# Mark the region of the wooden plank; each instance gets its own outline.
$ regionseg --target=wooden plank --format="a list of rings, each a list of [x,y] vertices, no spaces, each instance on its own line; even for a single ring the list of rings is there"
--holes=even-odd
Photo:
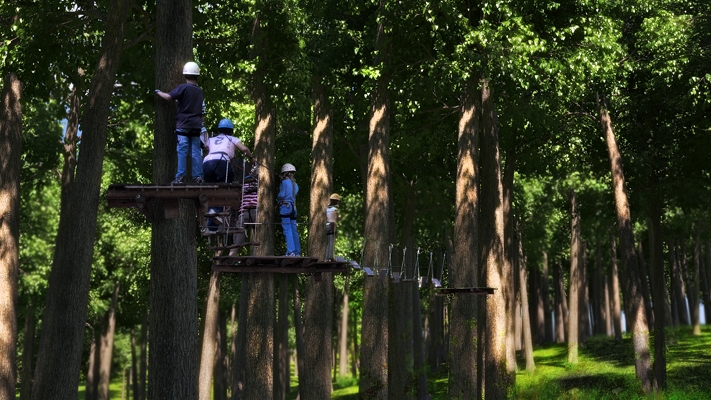
[[[494,290],[497,288],[479,287],[470,287],[468,288],[444,288],[436,289],[436,294],[438,296],[451,294],[458,295],[489,295],[494,294]]]

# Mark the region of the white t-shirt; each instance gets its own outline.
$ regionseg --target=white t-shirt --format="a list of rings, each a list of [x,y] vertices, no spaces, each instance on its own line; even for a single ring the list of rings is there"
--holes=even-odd
[[[241,139],[228,135],[220,134],[209,139],[206,145],[210,153],[205,157],[203,161],[216,160],[227,157],[227,161],[231,160],[234,157],[237,144],[241,143]]]
[[[329,205],[326,210],[327,222],[331,223],[332,222],[337,222],[338,216],[338,208],[335,206]]]

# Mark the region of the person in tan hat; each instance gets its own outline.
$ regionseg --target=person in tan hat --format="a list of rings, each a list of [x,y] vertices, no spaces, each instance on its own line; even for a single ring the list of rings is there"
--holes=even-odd
[[[326,225],[327,243],[326,250],[325,261],[333,261],[334,259],[335,238],[338,219],[338,205],[341,199],[336,192],[329,197],[329,204],[326,209],[327,224]]]

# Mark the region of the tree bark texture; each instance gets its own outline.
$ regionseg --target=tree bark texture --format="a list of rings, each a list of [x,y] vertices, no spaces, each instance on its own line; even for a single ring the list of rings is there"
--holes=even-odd
[[[237,328],[234,348],[232,360],[232,400],[238,400],[245,399],[245,388],[246,348],[246,330],[248,306],[247,299],[249,274],[242,274],[241,283]]]
[[[386,70],[377,80],[372,94],[369,127],[367,181],[366,186],[364,235],[367,241],[364,251],[364,265],[376,271],[381,268],[387,268],[391,227],[389,214],[392,208],[392,200],[390,186],[390,177],[391,173],[389,148],[390,138],[390,97]],[[389,287],[387,279],[373,278],[366,278],[364,282],[362,328],[361,335],[364,339],[361,347],[359,393],[363,399],[388,399],[388,345],[389,341],[388,320],[388,293]],[[378,26],[375,47],[378,55],[374,61],[374,65],[387,70],[389,50],[385,27],[386,19],[382,18]],[[381,13],[385,7],[381,2]]]
[[[275,334],[274,361],[273,365],[274,375],[274,400],[281,400],[285,399],[288,392],[289,380],[288,334],[289,325],[288,316],[289,309],[288,302],[289,281],[287,274],[279,274],[278,309]],[[304,391],[300,390],[303,396]],[[301,381],[299,386],[301,387]]]
[[[17,336],[17,307],[19,256],[20,188],[22,117],[22,84],[15,73],[10,73],[5,76],[2,93],[2,110],[0,116],[0,152],[0,339],[0,399],[14,399],[17,376],[16,354]]]
[[[533,343],[531,331],[531,326],[527,308],[523,308],[522,313],[523,348],[526,362],[526,371],[531,372],[535,371],[536,368],[533,354]],[[520,281],[520,286],[521,300],[522,304],[528,304],[528,299],[527,284],[528,278],[526,258],[523,253],[523,247],[520,233],[517,241],[518,262],[516,263]]]
[[[230,379],[229,370],[229,359],[227,351],[227,342],[228,338],[227,334],[228,330],[228,319],[225,313],[219,311],[218,316],[218,328],[216,341],[217,343],[214,367],[213,384],[213,400],[228,400],[227,391]]]
[[[305,348],[304,361],[310,367],[301,372],[299,390],[302,399],[314,399],[329,398],[332,390],[331,378],[333,345],[332,344],[334,293],[333,273],[323,273],[319,282],[313,276],[307,277],[304,301],[304,342]],[[329,197],[333,190],[333,128],[332,111],[319,77],[314,77],[312,83],[312,98],[314,113],[312,153],[309,231],[309,255],[323,259],[326,249],[326,216],[325,209],[329,202]]]
[[[664,270],[663,255],[663,247],[661,233],[661,205],[659,199],[653,195],[650,219],[651,223],[653,242],[651,246],[652,262],[651,268],[654,279],[653,297],[654,303],[658,305],[654,307],[655,319],[657,323],[655,326],[654,345],[655,349],[654,364],[654,368],[655,390],[660,391],[666,389],[666,347],[665,328],[666,320],[665,315],[667,308],[660,305],[666,302],[667,295]]]
[[[565,292],[563,285],[562,270],[560,263],[557,263],[555,268],[553,277],[555,298],[554,297],[555,309],[554,307],[555,315],[555,343],[564,343],[566,339],[565,334],[565,315],[568,314],[564,312]]]
[[[604,104],[600,109],[600,118],[606,141],[610,160],[617,219],[620,241],[620,246],[629,296],[628,300],[630,313],[628,317],[632,327],[632,340],[635,353],[635,366],[637,376],[645,393],[650,392],[652,388],[651,378],[651,359],[649,351],[649,330],[642,292],[642,286],[635,249],[630,210],[625,187],[625,180],[621,155],[617,143],[609,114]]]
[[[109,109],[114,82],[120,59],[125,29],[125,22],[129,12],[129,2],[125,0],[112,0],[108,6],[105,32],[83,115],[82,140],[75,181],[72,185],[70,201],[61,205],[64,210],[61,214],[56,243],[39,348],[32,398],[37,400],[50,398],[55,399],[76,399],[79,382],[92,261],[104,154],[108,127]]]
[[[544,340],[547,344],[553,342],[553,326],[550,294],[549,281],[549,271],[548,256],[546,252],[543,252],[542,271],[542,280],[541,289],[543,301],[543,306],[544,316],[543,320],[544,324]]]
[[[515,325],[514,321],[516,312],[515,307],[516,292],[514,283],[515,273],[513,261],[519,251],[515,246],[514,234],[514,223],[512,206],[513,200],[514,174],[517,155],[511,147],[506,153],[506,160],[502,176],[503,220],[503,238],[504,248],[503,283],[502,287],[506,308],[506,362],[508,375],[515,377],[516,367],[516,358],[514,338],[515,332]],[[544,321],[542,296],[538,296],[540,307],[539,323],[542,329]],[[538,340],[543,343],[545,331],[543,329]],[[539,273],[537,277],[541,278]]]
[[[645,261],[643,249],[641,241],[638,241],[637,246],[637,250],[640,272],[640,276],[642,288],[642,292],[647,319],[650,330],[654,330],[654,314],[653,314],[650,288],[651,286],[647,266]]]
[[[473,78],[466,82],[459,119],[458,138],[458,158],[457,169],[453,251],[448,252],[452,257],[449,274],[453,288],[475,287],[478,285],[478,210],[479,206],[478,175],[479,160],[478,153],[480,125],[479,110],[481,94],[477,87],[478,82]],[[477,389],[477,348],[478,344],[477,331],[477,297],[456,296],[452,299],[450,319],[449,352],[448,357],[450,361],[449,386],[450,399],[473,399],[480,395]],[[441,305],[435,302],[432,323],[434,327],[431,347],[437,345],[440,323],[437,306]],[[432,350],[431,360],[439,366],[436,346]]]
[[[31,395],[33,375],[34,353],[36,322],[36,317],[34,313],[34,308],[28,304],[26,309],[25,322],[25,328],[22,359],[23,364],[21,379],[20,400],[29,400]]]
[[[199,396],[199,400],[210,400],[212,391],[215,359],[217,348],[217,340],[219,316],[220,286],[220,272],[213,271],[210,275],[203,316],[203,329],[200,356],[198,390]]]
[[[694,267],[693,274],[691,278],[691,284],[690,309],[692,328],[692,335],[701,335],[700,320],[700,287],[701,241],[701,230],[700,223],[697,222],[694,244],[694,257],[693,261]]]
[[[340,324],[338,344],[339,348],[339,376],[348,376],[348,335],[349,297],[349,290],[350,276],[348,273],[345,278],[345,282],[340,315]]]
[[[619,276],[617,260],[617,246],[615,234],[610,233],[611,255],[611,277],[610,275],[611,283],[610,285],[611,289],[611,303],[612,307],[611,309],[615,340],[622,340],[622,327],[621,312],[620,293]]]
[[[298,377],[306,369],[305,358],[305,347],[303,331],[302,314],[302,306],[300,294],[299,281],[298,277],[295,275],[294,284],[294,312],[295,338],[297,355],[296,372]],[[296,396],[300,398],[300,393]]]
[[[275,209],[276,187],[274,157],[276,133],[276,107],[271,103],[265,81],[269,65],[266,59],[269,47],[267,40],[268,32],[268,16],[260,11],[254,21],[251,41],[253,48],[251,56],[257,60],[257,67],[252,79],[252,99],[255,104],[255,143],[253,155],[261,167],[259,171],[259,201],[257,213],[259,225],[255,236],[260,244],[256,251],[258,256],[274,255],[274,227],[271,223],[275,218]],[[267,273],[250,273],[246,295],[247,307],[246,334],[246,355],[244,395],[246,399],[273,397],[273,364],[275,308],[274,291],[274,275]]]
[[[486,303],[485,375],[484,382],[486,399],[505,399],[509,388],[515,384],[515,374],[510,374],[506,352],[508,321],[510,317],[510,311],[507,305],[506,297],[510,292],[504,287],[508,285],[512,272],[504,254],[504,227],[503,194],[500,151],[498,131],[498,119],[489,80],[482,80],[482,124],[481,147],[481,195],[480,234],[481,245],[480,264],[486,270],[485,281],[487,287],[496,288],[493,295],[487,296]]]
[[[85,383],[85,400],[95,400],[96,398],[97,379],[98,371],[98,363],[100,356],[100,330],[92,329],[92,338],[89,353],[87,373]]]
[[[104,320],[104,328],[101,337],[101,343],[99,347],[100,355],[100,361],[98,367],[98,376],[96,398],[100,400],[108,400],[110,397],[109,388],[111,373],[111,368],[113,357],[114,340],[116,327],[116,317],[118,298],[120,287],[120,283],[116,283],[114,289],[109,309]]]
[[[175,202],[153,200],[154,217],[152,229],[149,360],[149,372],[148,399],[198,399],[199,360],[197,288],[196,223],[195,202],[188,200],[179,200]],[[160,0],[156,5],[156,87],[168,90],[183,82],[182,69],[184,63],[193,59],[192,30],[192,2],[188,0],[172,1]],[[154,140],[153,182],[169,182],[174,175],[177,157],[175,149],[176,137],[174,132],[176,111],[173,102],[157,101]],[[165,218],[165,211],[177,206],[177,218]]]
[[[578,364],[579,326],[579,307],[581,284],[581,269],[580,265],[582,245],[580,235],[580,215],[576,192],[572,189],[570,198],[571,202],[571,239],[569,295],[569,302],[568,307],[569,311],[568,320],[568,336],[567,334],[568,363],[573,364]]]

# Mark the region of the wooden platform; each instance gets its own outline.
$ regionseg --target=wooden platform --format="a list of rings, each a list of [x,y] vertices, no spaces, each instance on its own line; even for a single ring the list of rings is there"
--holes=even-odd
[[[437,296],[456,295],[490,295],[494,294],[495,288],[483,287],[470,287],[466,288],[442,288],[436,289],[435,293]]]
[[[349,272],[352,266],[349,262],[343,261],[319,261],[318,258],[306,257],[266,256],[240,256],[236,257],[224,256],[213,257],[213,263],[212,270],[222,272],[254,272],[277,273],[300,274],[319,274],[325,272],[333,272],[338,273]]]
[[[237,183],[226,184],[222,183],[191,184],[149,184],[145,185],[135,184],[116,184],[110,185],[107,194],[109,207],[116,208],[136,208],[145,214],[148,220],[153,220],[153,208],[150,203],[154,199],[163,199],[165,218],[174,218],[178,216],[178,199],[190,199],[195,200],[201,227],[205,225],[205,214],[209,207],[229,207],[238,208],[241,202],[242,190],[242,185]]]

